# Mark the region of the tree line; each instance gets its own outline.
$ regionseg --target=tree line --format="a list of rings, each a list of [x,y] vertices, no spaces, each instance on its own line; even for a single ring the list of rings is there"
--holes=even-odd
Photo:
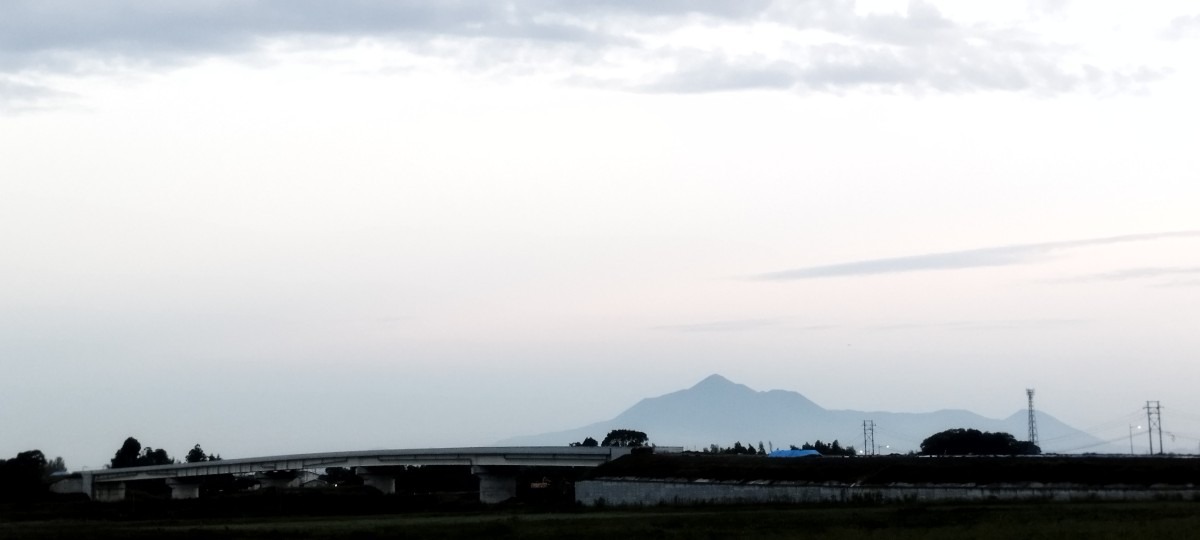
[[[933,456],[942,455],[1036,455],[1041,453],[1040,447],[1029,441],[1021,441],[1011,434],[1003,432],[984,432],[974,429],[956,428],[939,432],[924,439],[920,444],[920,454]],[[571,443],[570,446],[648,446],[648,438],[644,432],[622,429],[612,430],[600,444],[590,436],[579,442]],[[837,439],[828,444],[819,439],[812,443],[806,442],[800,446],[789,445],[790,450],[813,450],[824,456],[858,456],[858,450],[853,446],[842,446]],[[760,440],[757,445],[737,441],[731,446],[725,447],[715,444],[701,450],[701,453],[731,455],[768,455],[770,451]]]
[[[40,450],[31,450],[18,453],[16,457],[5,460],[0,460],[0,501],[15,501],[45,494],[48,490],[49,479],[52,474],[66,472],[66,464],[60,456],[48,461]]]
[[[599,446],[608,447],[631,447],[633,448],[651,446],[649,439],[646,433],[639,431],[627,429],[614,429],[609,432],[602,441],[598,443],[593,437],[586,437],[583,441],[570,443],[569,446],[574,447],[595,447]]]
[[[174,464],[178,462],[173,458],[162,448],[157,449],[147,446],[143,448],[140,442],[135,437],[128,437],[110,461],[109,468],[119,468],[143,466]],[[216,454],[209,455],[197,444],[188,451],[185,457],[185,463],[192,463],[221,460],[220,456]]]
[[[774,450],[773,444],[769,450],[762,441],[758,442],[757,447],[752,444],[743,445],[739,440],[729,447],[722,447],[716,444],[712,444],[708,447],[702,449],[700,453],[711,454],[738,455],[760,455],[765,456]],[[857,456],[857,450],[852,446],[842,447],[839,441],[835,440],[831,443],[825,443],[817,439],[814,443],[805,442],[802,446],[789,445],[789,450],[814,450],[824,456]]]

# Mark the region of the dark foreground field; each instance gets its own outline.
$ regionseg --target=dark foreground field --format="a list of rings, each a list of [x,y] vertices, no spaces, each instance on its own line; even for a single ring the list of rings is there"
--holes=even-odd
[[[1073,539],[1194,538],[1200,533],[1200,502],[1165,502],[1161,503],[1109,503],[944,505],[848,507],[730,507],[652,508],[641,510],[594,510],[552,513],[534,513],[507,511],[346,517],[291,517],[131,521],[109,520],[68,520],[0,522],[0,538],[7,540],[66,538],[99,539],[167,539],[246,538],[250,539],[487,538],[560,538],[583,539],[646,538],[664,539],[721,538],[745,539],[804,538],[827,540],[870,538],[923,539]]]
[[[776,459],[754,456],[729,456],[701,454],[630,455],[600,466],[590,472],[593,477],[680,479],[702,479],[728,481],[750,481],[754,480],[881,485],[897,483],[920,484],[973,484],[980,485],[1020,483],[1071,484],[1090,486],[1120,485],[1133,486],[1167,485],[1174,486],[1200,485],[1200,459],[1163,457],[1038,456],[1034,457],[926,457],[898,456],[862,458],[820,458]]]

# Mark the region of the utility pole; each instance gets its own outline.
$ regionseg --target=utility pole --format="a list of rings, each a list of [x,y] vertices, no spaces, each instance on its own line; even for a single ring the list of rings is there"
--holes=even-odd
[[[874,437],[875,424],[873,420],[863,420],[864,446],[864,452],[868,455],[875,455],[876,451]]]
[[[1038,438],[1034,405],[1034,396],[1035,390],[1031,388],[1026,390],[1028,401],[1028,440],[1032,445],[1037,445],[1038,441]]]
[[[1145,408],[1147,412],[1148,424],[1148,435],[1150,450],[1150,455],[1154,454],[1154,432],[1157,428],[1159,441],[1159,454],[1163,454],[1163,447],[1161,421],[1161,406],[1159,401],[1147,401]]]

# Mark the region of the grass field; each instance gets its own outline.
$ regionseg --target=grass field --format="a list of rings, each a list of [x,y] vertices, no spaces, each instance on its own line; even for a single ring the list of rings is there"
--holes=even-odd
[[[208,539],[245,538],[249,539],[490,538],[553,538],[594,539],[633,538],[677,539],[708,538],[736,539],[813,538],[823,540],[874,538],[917,539],[1075,539],[1192,538],[1200,534],[1200,502],[1015,504],[781,507],[711,507],[593,510],[551,513],[505,511],[371,516],[239,518],[215,520],[205,519],[126,521],[96,520],[0,521],[0,538],[10,540],[73,538],[90,539]]]

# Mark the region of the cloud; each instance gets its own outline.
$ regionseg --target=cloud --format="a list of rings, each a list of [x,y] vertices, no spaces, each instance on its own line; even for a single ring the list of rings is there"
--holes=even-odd
[[[1163,71],[1144,66],[1105,69],[1077,57],[1078,51],[1056,43],[1054,37],[1025,31],[1014,25],[967,24],[949,19],[928,3],[914,0],[904,14],[856,14],[853,2],[842,0],[750,0],[735,2],[708,0],[602,0],[590,3],[559,0],[461,0],[450,2],[363,0],[290,0],[161,2],[153,0],[100,0],[83,4],[65,0],[10,0],[0,4],[0,72],[43,71],[65,72],[116,61],[152,67],[190,62],[203,58],[257,53],[270,41],[322,37],[345,43],[373,37],[420,54],[439,55],[462,62],[461,69],[495,69],[462,59],[461,47],[427,47],[431,43],[475,44],[494,51],[518,43],[544,49],[574,49],[588,52],[563,57],[592,59],[586,66],[573,61],[546,63],[542,55],[489,56],[502,67],[528,61],[523,70],[555,71],[572,81],[599,81],[605,77],[579,76],[578,70],[615,66],[623,80],[610,85],[636,91],[689,93],[756,89],[831,92],[862,89],[924,93],[933,92],[1026,91],[1040,94],[1126,91],[1164,77]],[[700,52],[671,41],[671,33],[682,28],[733,29],[742,34],[756,32],[761,24],[781,33],[781,50],[739,51],[717,39]]]
[[[1069,281],[1118,281],[1167,277],[1190,276],[1200,274],[1200,267],[1143,267],[1096,274],[1069,279]]]
[[[774,281],[898,273],[907,272],[1005,266],[1038,262],[1059,251],[1091,246],[1175,238],[1200,237],[1200,231],[1178,231],[1172,232],[1118,236],[1071,241],[1015,245],[889,258],[875,259],[828,265],[814,266],[757,275],[753,279]]]
[[[21,81],[0,76],[0,113],[17,113],[45,109],[72,96],[68,93],[60,91],[47,86]]]
[[[667,93],[699,93],[759,89],[789,89],[796,85],[798,80],[796,67],[783,62],[774,62],[761,58],[749,60],[735,61],[725,58],[707,57],[691,63],[652,82],[636,88],[643,91]]]
[[[743,319],[672,325],[667,325],[652,327],[653,330],[692,333],[717,333],[749,331],[770,328],[785,328],[790,331],[803,331],[826,330],[836,327],[832,325],[813,325],[799,326],[788,324],[785,319],[773,318],[763,318],[761,319]]]
[[[1181,16],[1173,19],[1166,29],[1163,32],[1163,37],[1172,40],[1179,40],[1200,37],[1200,15],[1193,15],[1189,16]]]
[[[1191,287],[1200,285],[1200,267],[1174,266],[1172,267],[1146,267],[1129,269],[1049,280],[1052,283],[1079,283],[1113,281],[1156,280],[1148,286],[1159,288]]]
[[[774,319],[744,319],[740,320],[733,320],[691,324],[658,326],[652,329],[681,332],[731,332],[753,330],[781,325],[781,321]]]
[[[1182,280],[1174,280],[1153,285],[1153,287],[1162,288],[1173,288],[1196,287],[1200,287],[1200,279],[1184,279]]]
[[[970,331],[975,330],[981,331],[1035,329],[1044,329],[1050,327],[1078,326],[1092,322],[1086,319],[1022,319],[1020,320],[982,320],[960,321],[925,323],[912,323],[881,325],[866,327],[867,330],[882,331],[902,331],[924,329],[964,330]]]

